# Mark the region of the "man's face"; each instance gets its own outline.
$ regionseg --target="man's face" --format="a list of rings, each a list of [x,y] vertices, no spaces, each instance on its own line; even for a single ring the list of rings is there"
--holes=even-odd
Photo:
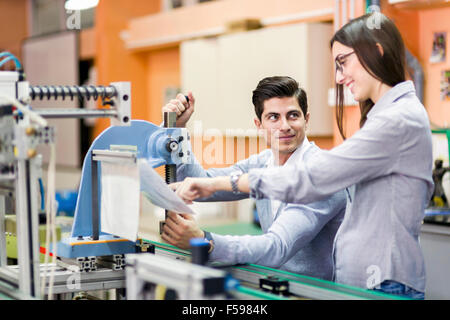
[[[304,115],[295,97],[285,97],[283,98],[273,98],[269,99],[264,102],[264,110],[261,116],[261,120],[257,119],[254,120],[257,127],[264,131],[264,135],[267,143],[273,151],[283,154],[293,153],[303,141],[305,137],[305,133],[309,117],[309,113]]]

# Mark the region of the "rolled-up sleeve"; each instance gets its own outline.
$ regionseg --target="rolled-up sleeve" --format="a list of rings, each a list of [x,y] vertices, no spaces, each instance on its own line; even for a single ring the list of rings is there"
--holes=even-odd
[[[265,234],[254,236],[247,235],[241,236],[211,234],[215,243],[215,247],[210,256],[213,260],[236,264],[245,263],[251,263],[263,265],[268,267],[279,268],[301,249],[309,244],[329,221],[339,214],[344,214],[346,202],[344,191],[340,191],[326,200],[306,205],[294,205],[290,204],[286,206]]]

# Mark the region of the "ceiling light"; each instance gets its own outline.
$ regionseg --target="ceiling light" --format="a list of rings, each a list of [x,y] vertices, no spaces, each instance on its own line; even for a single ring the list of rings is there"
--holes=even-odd
[[[68,10],[83,10],[92,8],[97,6],[99,1],[100,0],[67,0],[65,4],[65,9]]]

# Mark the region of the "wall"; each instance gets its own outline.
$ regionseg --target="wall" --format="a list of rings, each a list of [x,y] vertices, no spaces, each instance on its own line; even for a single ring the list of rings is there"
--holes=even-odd
[[[0,22],[0,50],[4,51],[8,51],[15,55],[21,60],[21,41],[25,39],[28,35],[28,24],[27,13],[28,11],[27,0],[0,0],[0,11],[1,15]]]
[[[147,119],[152,122],[158,124],[162,122],[161,108],[164,103],[164,92],[167,87],[181,87],[180,78],[180,56],[178,47],[157,50],[146,52],[147,72],[147,97],[148,101],[147,108]]]
[[[450,101],[439,101],[441,70],[450,70],[450,3],[447,8],[441,8],[429,10],[422,10],[419,15],[420,31],[420,43],[419,58],[425,73],[425,79],[424,104],[427,109],[431,123],[441,127],[450,127]],[[447,46],[446,53],[446,60],[440,63],[432,64],[429,61],[431,54],[433,39],[433,33],[442,31],[447,32],[446,42]]]
[[[147,68],[147,57],[145,54],[133,53],[125,49],[123,40],[121,39],[122,31],[126,29],[128,21],[133,18],[159,12],[160,8],[160,1],[135,0],[131,1],[121,0],[110,0],[106,1],[100,1],[96,11],[96,25],[95,29],[96,35],[96,54],[95,59],[98,72],[98,83],[104,85],[117,81],[131,81],[132,118],[137,119],[148,119],[149,114],[147,107],[148,103],[147,86],[148,77]],[[111,122],[107,119],[99,119],[94,131],[94,137],[108,127]]]
[[[88,40],[89,44],[87,51],[82,50],[81,55],[92,56],[95,49],[95,58],[99,73],[98,84],[107,84],[113,81],[132,81],[133,118],[142,118],[158,124],[161,120],[160,109],[163,103],[163,93],[165,88],[170,86],[175,87],[180,85],[179,56],[178,45],[163,49],[133,52],[125,48],[125,42],[121,38],[120,33],[128,28],[137,16],[144,20],[160,12],[160,1],[135,0],[131,1],[119,0],[101,1],[97,9],[96,26],[87,36],[81,35],[81,49],[86,37],[90,39],[95,38],[95,48],[92,47],[92,41]],[[450,119],[449,102],[441,102],[439,98],[440,71],[450,68],[450,54],[447,48],[447,62],[436,64],[429,64],[433,32],[446,30],[450,34],[450,8],[419,9],[413,8],[400,8],[387,4],[387,0],[382,0],[382,11],[394,20],[400,31],[409,50],[418,58],[424,69],[426,75],[424,98],[431,122],[439,126],[448,126]],[[0,12],[5,13],[0,20],[0,48],[8,50],[21,57],[21,41],[28,36],[27,14],[28,10],[27,0],[0,0]],[[359,106],[348,106],[346,110],[347,119],[346,132],[349,137],[359,128]],[[342,142],[335,124],[333,139],[311,137],[319,145],[327,149]],[[109,125],[109,120],[99,120],[93,138]],[[356,15],[363,13],[362,4],[366,1],[356,1]],[[322,2],[324,8],[329,6],[329,1]],[[143,22],[137,18],[136,23]],[[209,141],[204,141],[206,146]],[[304,10],[312,10],[308,7]]]
[[[334,1],[326,0],[303,3],[288,1],[266,1],[263,6],[260,1],[250,0],[229,0],[201,4],[195,7],[182,8],[130,20],[128,26],[128,36],[126,42],[131,51],[144,55],[146,60],[146,87],[147,103],[144,110],[138,111],[153,123],[162,123],[161,107],[164,103],[164,90],[168,87],[180,87],[180,63],[179,46],[180,40],[163,45],[153,45],[160,39],[169,39],[180,34],[188,35],[200,34],[206,29],[210,30],[218,27],[225,28],[226,22],[240,18],[256,17],[264,19],[274,25],[285,23],[282,19],[276,22],[279,17],[297,17],[299,21],[311,21],[312,18],[302,17],[302,13],[308,14],[312,12],[322,12],[322,16],[313,18],[320,21],[333,19],[330,10],[334,5]],[[194,137],[195,141],[202,141],[194,148],[194,152],[198,158],[202,158],[203,153],[214,144],[226,146],[229,141],[225,138],[220,142],[203,137]],[[235,161],[249,156],[251,150],[257,150],[258,141],[254,138],[246,138],[246,154],[235,154]],[[319,146],[329,149],[333,144],[333,137],[311,137]],[[207,167],[214,166],[218,167],[230,165],[226,160],[225,162],[212,164],[202,163]],[[142,107],[133,101],[133,110]],[[141,44],[139,48],[134,45]]]
[[[450,26],[450,4],[445,7],[433,8],[429,9],[423,6],[419,7],[397,6],[389,5],[387,0],[382,0],[381,3],[382,12],[394,21],[400,32],[407,48],[419,61],[423,68],[425,75],[424,98],[424,105],[428,112],[431,123],[440,127],[448,127],[450,124],[450,102],[446,101],[440,101],[439,93],[441,72],[443,70],[450,70],[450,50],[449,46]],[[446,61],[436,64],[431,64],[429,60],[431,52],[433,37],[433,32],[447,31],[447,54]],[[359,129],[359,122],[360,114],[358,106],[350,106],[345,109],[347,123],[346,127],[348,135],[346,136],[350,136]],[[335,124],[334,137],[334,144],[336,145],[342,142],[336,125]]]
[[[179,44],[183,40],[195,37],[210,35],[215,35],[225,32],[228,23],[250,18],[261,20],[265,26],[283,23],[287,20],[308,20],[323,21],[332,19],[334,0],[303,1],[281,0],[222,0],[202,3],[193,6],[183,7],[173,10],[131,20],[129,24],[129,37],[126,45],[133,50],[147,50],[155,47]]]
[[[440,101],[440,79],[442,70],[450,70],[450,48],[448,43],[450,38],[450,3],[443,7],[429,9],[426,7],[415,8],[403,7],[400,9],[394,6],[388,5],[385,0],[382,3],[382,9],[385,14],[394,20],[402,35],[406,46],[410,51],[419,61],[424,71],[425,76],[424,97],[424,105],[428,112],[431,123],[440,126],[450,126],[450,102],[446,101]],[[447,31],[447,50],[446,61],[439,63],[433,64],[429,62],[433,40],[433,32]]]

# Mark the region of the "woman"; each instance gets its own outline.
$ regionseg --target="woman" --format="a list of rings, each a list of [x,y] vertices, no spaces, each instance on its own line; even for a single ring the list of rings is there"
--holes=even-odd
[[[336,66],[337,106],[337,123],[343,138],[343,87],[348,87],[360,105],[361,115],[360,130],[332,150],[320,152],[305,163],[296,163],[295,168],[256,169],[230,181],[230,177],[220,177],[212,179],[189,179],[174,187],[179,195],[188,202],[211,194],[219,190],[237,190],[249,193],[255,198],[270,198],[293,203],[305,203],[317,201],[339,190],[349,187],[345,217],[334,241],[335,282],[421,299],[425,298],[425,272],[424,261],[418,239],[425,208],[433,190],[432,171],[432,151],[431,132],[426,111],[416,96],[413,83],[405,79],[405,50],[401,35],[391,20],[380,13],[372,13],[353,20],[336,32],[330,43]]]

